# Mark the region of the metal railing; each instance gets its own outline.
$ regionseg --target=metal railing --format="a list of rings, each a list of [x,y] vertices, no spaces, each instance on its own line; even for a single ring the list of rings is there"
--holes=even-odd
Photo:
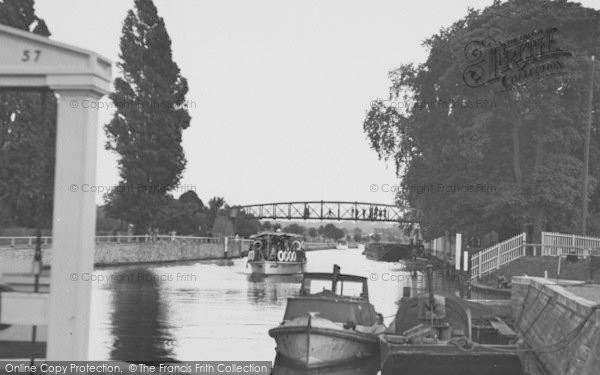
[[[139,236],[121,235],[108,235],[104,236],[96,236],[96,243],[134,243],[157,242],[182,241],[197,243],[212,243],[219,244],[223,242],[222,238],[216,237],[206,237],[186,236],[164,235],[143,235]]]
[[[195,243],[206,243],[219,244],[223,243],[223,239],[218,237],[177,236],[167,235],[140,235],[136,236],[128,235],[105,235],[101,236],[96,236],[95,240],[97,244],[106,243],[122,243],[120,244],[137,243],[166,242],[171,241],[183,241]],[[23,236],[17,237],[0,237],[0,248],[31,249],[36,246],[37,237],[33,236],[27,237]],[[42,245],[46,247],[52,244],[52,236],[42,236]]]
[[[176,236],[168,235],[136,235],[103,235],[94,237],[96,244],[128,244],[143,243],[164,242],[177,241],[189,243],[204,244],[223,244],[225,240],[221,237]],[[26,237],[22,236],[20,237],[0,237],[0,248],[29,249],[33,249],[36,244],[37,237],[33,236]],[[242,238],[229,238],[229,244],[233,244],[238,243],[235,241],[241,241],[244,251],[254,241]],[[308,242],[304,243],[309,247],[319,247],[326,246],[335,247],[335,243]],[[42,244],[45,248],[52,244],[52,236],[42,236]]]
[[[477,279],[498,269],[502,266],[526,255],[525,254],[526,234],[522,233],[479,252],[472,255],[471,258],[471,279]]]
[[[32,236],[18,236],[16,237],[0,237],[0,248],[4,247],[13,248],[34,248],[38,237]],[[52,244],[52,236],[42,236],[42,245],[45,246]]]

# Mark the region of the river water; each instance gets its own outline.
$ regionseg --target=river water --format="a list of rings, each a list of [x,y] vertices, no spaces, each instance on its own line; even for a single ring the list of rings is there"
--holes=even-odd
[[[203,261],[168,264],[103,268],[95,271],[93,285],[90,348],[90,360],[182,360],[196,361],[219,360],[273,361],[275,344],[267,331],[281,322],[288,297],[298,296],[300,276],[279,276],[263,278],[251,278],[244,258],[232,260]],[[367,260],[360,249],[311,251],[307,253],[309,272],[331,272],[334,263],[340,265],[342,273],[361,275],[369,278],[370,299],[377,311],[385,316],[386,324],[390,323],[397,309],[396,302],[402,297],[403,287],[410,286],[413,290],[425,288],[423,274],[412,279],[401,263],[390,263]],[[444,282],[437,276],[436,291],[454,292],[453,282]]]

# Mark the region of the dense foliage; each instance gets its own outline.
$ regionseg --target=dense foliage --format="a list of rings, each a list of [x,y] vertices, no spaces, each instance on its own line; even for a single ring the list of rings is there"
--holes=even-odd
[[[56,137],[56,99],[53,93],[47,90],[21,91],[2,89],[0,93],[0,226],[9,227],[51,228],[54,181],[55,147]],[[44,21],[35,15],[34,0],[0,0],[0,24],[17,28],[44,36],[50,35]]]
[[[536,238],[542,230],[577,232],[581,213],[584,131],[588,113],[586,101],[590,85],[591,56],[600,57],[600,12],[564,1],[532,0],[512,0],[502,3],[498,1],[481,11],[469,10],[467,16],[424,41],[429,53],[426,61],[420,65],[406,64],[390,72],[391,87],[389,100],[378,100],[367,113],[363,126],[372,147],[381,158],[394,160],[404,188],[398,195],[399,203],[415,208],[424,221],[425,237],[441,236],[445,231],[479,235],[495,230],[505,237],[524,230]],[[559,62],[563,69],[557,74],[530,74],[516,80],[483,82],[480,86],[471,82],[488,72],[466,70],[477,56],[514,39],[517,46],[567,51],[570,56],[558,51],[550,60]],[[600,190],[597,183],[600,176],[598,122],[596,114],[592,128],[590,167],[590,232],[600,233]],[[532,53],[528,59],[518,60],[519,55],[503,55],[498,52],[495,56],[500,67],[524,72],[547,62]],[[535,34],[546,30],[553,30],[550,45],[534,45]],[[594,98],[600,98],[600,66],[596,66]],[[600,102],[596,99],[594,105],[597,115]],[[464,186],[473,186],[472,190],[465,192]]]

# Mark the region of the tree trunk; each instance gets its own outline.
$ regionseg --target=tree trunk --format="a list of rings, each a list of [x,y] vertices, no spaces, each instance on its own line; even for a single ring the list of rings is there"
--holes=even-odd
[[[533,239],[534,243],[541,243],[541,233],[545,228],[545,213],[543,209],[544,208],[536,207],[533,212],[534,212],[533,225]],[[537,138],[536,143],[535,155],[533,171],[533,177],[536,176],[540,167],[543,163],[544,149],[544,145],[543,140]],[[537,130],[540,132],[544,130],[541,128]]]
[[[512,134],[513,156],[513,169],[514,175],[515,183],[520,189],[522,186],[522,173],[521,169],[520,148],[520,137],[521,119],[515,119],[512,125]]]

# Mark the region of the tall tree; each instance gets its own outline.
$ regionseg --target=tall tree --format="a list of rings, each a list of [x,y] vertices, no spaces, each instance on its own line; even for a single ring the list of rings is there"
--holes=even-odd
[[[186,161],[181,144],[183,130],[189,127],[190,117],[184,103],[188,87],[186,79],[181,76],[179,68],[172,58],[171,41],[162,18],[151,0],[135,0],[135,10],[129,10],[123,24],[120,51],[122,77],[115,79],[115,90],[110,96],[115,105],[116,111],[112,120],[105,128],[109,140],[106,147],[120,154],[118,162],[121,180],[118,188],[113,190],[108,197],[107,211],[111,216],[122,218],[134,224],[138,234],[150,227],[158,227],[164,218],[159,215],[161,208],[170,203],[169,191],[176,187],[180,180]]]
[[[21,226],[35,228],[46,228],[51,226],[54,179],[56,124],[56,99],[53,92],[47,90],[29,91],[4,90],[0,90],[0,225],[11,226]],[[0,23],[44,36],[51,35],[44,21],[35,14],[34,0],[0,0]]]
[[[567,1],[531,0],[512,0],[505,2],[497,1],[481,11],[469,10],[467,16],[423,42],[430,54],[422,65],[406,64],[391,72],[390,100],[403,102],[404,111],[389,102],[379,101],[369,110],[363,128],[380,157],[394,160],[404,185],[399,201],[421,211],[427,224],[423,229],[429,237],[441,235],[446,231],[457,231],[471,235],[478,235],[497,229],[503,237],[525,230],[537,237],[542,230],[576,231],[579,216],[585,111],[582,107],[589,81],[589,57],[600,53],[600,12]],[[475,58],[486,57],[497,46],[497,64],[515,74],[524,74],[548,64],[541,54],[534,53],[521,60],[521,55],[540,49],[553,50],[559,57],[565,51],[571,54],[558,59],[563,68],[558,74],[531,74],[506,82],[494,81],[479,85],[467,85],[468,81],[487,76],[488,65],[480,65],[468,71]],[[597,197],[597,181],[600,176],[599,140],[596,136],[591,145],[591,198]],[[502,54],[505,42],[523,48],[513,55]],[[543,30],[552,30],[549,40],[536,38]],[[473,186],[475,191],[455,191],[454,186]]]
[[[226,203],[223,197],[214,197],[209,200],[208,205],[208,214],[207,212],[208,220],[208,224],[210,228],[212,228],[218,215],[220,210],[226,206]]]
[[[292,223],[284,227],[282,230],[287,233],[291,233],[295,234],[302,235],[306,232],[306,228],[296,223]]]

